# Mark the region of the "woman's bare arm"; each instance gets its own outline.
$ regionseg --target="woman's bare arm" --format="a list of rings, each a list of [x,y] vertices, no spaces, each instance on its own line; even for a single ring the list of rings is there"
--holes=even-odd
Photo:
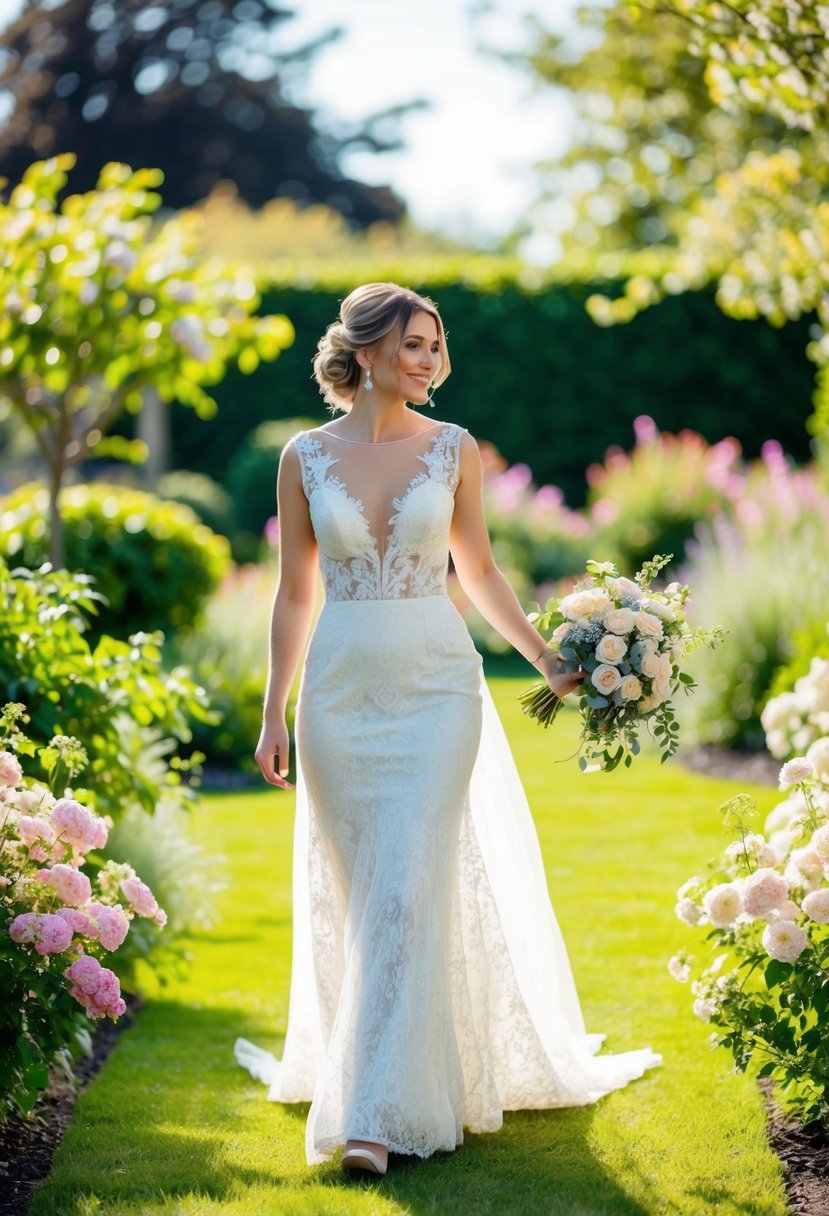
[[[292,441],[282,450],[277,475],[277,506],[279,525],[279,569],[270,627],[268,676],[263,709],[263,726],[254,757],[265,779],[272,784],[291,789],[285,778],[289,767],[289,743],[285,717],[288,698],[307,639],[315,607],[317,587],[317,546],[302,485],[299,458]],[[278,771],[274,759],[278,753]]]
[[[455,496],[455,507],[450,533],[450,549],[455,569],[462,588],[479,613],[517,650],[543,674],[555,692],[561,697],[576,687],[583,677],[561,673],[558,658],[545,649],[545,640],[528,619],[514,591],[496,564],[492,553],[483,506],[483,478],[479,448],[474,438],[466,431],[461,438],[459,458],[459,478]]]

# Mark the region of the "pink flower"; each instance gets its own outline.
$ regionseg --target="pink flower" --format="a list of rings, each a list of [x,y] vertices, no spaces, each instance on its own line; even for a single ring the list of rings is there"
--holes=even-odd
[[[163,909],[159,908],[154,918],[155,923],[159,929],[166,926],[168,919],[167,913]]]
[[[158,904],[149,887],[136,875],[123,880],[121,884],[121,890],[136,913],[143,917],[154,917],[158,910]]]
[[[74,933],[80,934],[94,940],[98,938],[98,927],[96,922],[84,911],[74,908],[64,907],[56,910],[55,915],[62,917],[70,926]]]
[[[40,939],[35,946],[36,951],[42,955],[64,952],[71,945],[73,934],[72,927],[60,916],[50,913],[46,913],[42,915],[39,932]]]
[[[17,832],[20,839],[29,847],[33,846],[38,842],[45,841],[48,845],[54,841],[55,835],[48,818],[43,815],[30,816],[21,814],[17,821]]]
[[[788,897],[789,887],[785,878],[773,869],[766,867],[760,867],[748,877],[743,888],[743,910],[751,917],[765,916],[768,912],[782,904]]]
[[[9,929],[9,934],[14,942],[31,944],[37,940],[40,918],[40,914],[31,912],[18,915],[13,921]]]
[[[113,906],[99,905],[100,909],[96,916],[99,932],[99,939],[103,947],[108,951],[116,950],[123,942],[128,932],[130,922],[123,908],[119,905]]]
[[[38,871],[36,876],[40,881],[52,886],[55,890],[62,902],[71,906],[78,907],[87,902],[91,897],[91,886],[89,878],[75,867],[59,862],[50,869]]]
[[[7,750],[0,750],[0,786],[7,787],[15,787],[22,779],[23,773],[19,762],[15,754]]]
[[[120,986],[117,976],[110,970],[101,966],[97,959],[87,956],[82,956],[69,966],[62,974],[71,981],[71,995],[84,1006],[91,1017],[98,1018],[108,1015],[114,1019],[125,1012],[127,1006],[120,995]]]
[[[107,841],[108,829],[106,823],[81,804],[71,799],[61,799],[54,806],[51,816],[51,823],[58,836],[68,842],[78,853],[87,853],[90,849],[103,847]]]

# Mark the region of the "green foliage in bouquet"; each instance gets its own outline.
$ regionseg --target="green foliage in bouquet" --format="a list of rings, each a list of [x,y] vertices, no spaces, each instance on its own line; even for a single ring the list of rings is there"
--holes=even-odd
[[[754,1065],[757,1076],[773,1078],[784,1106],[804,1122],[829,1123],[829,1052],[824,1028],[829,1006],[829,743],[825,738],[782,768],[780,786],[789,793],[767,816],[764,835],[752,829],[757,806],[749,796],[741,793],[721,808],[733,839],[722,856],[679,888],[676,915],[684,924],[705,929],[705,959],[699,960],[683,949],[669,961],[669,971],[680,982],[691,982],[694,1014],[713,1027],[712,1042],[730,1050],[740,1071]]]
[[[587,576],[562,601],[548,601],[545,611],[528,614],[542,632],[558,622],[552,636],[552,648],[562,656],[563,671],[587,673],[579,691],[582,730],[578,752],[580,769],[614,770],[622,761],[628,768],[640,750],[639,728],[644,723],[661,749],[663,763],[676,752],[680,738],[670,698],[681,688],[688,694],[695,686],[693,679],[679,668],[679,659],[699,644],[717,645],[723,636],[720,629],[690,631],[683,608],[690,589],[673,582],[662,592],[650,587],[658,572],[671,562],[671,554],[646,561],[633,580],[621,577],[613,562],[587,561]],[[547,726],[554,720],[562,703],[545,682],[528,689],[519,697],[524,711]]]
[[[197,767],[202,758],[197,752],[188,757],[178,754],[178,743],[190,743],[189,717],[212,720],[206,696],[185,667],[163,670],[160,633],[136,633],[126,642],[104,634],[93,646],[86,638],[90,618],[103,600],[89,575],[55,571],[47,563],[35,572],[21,567],[12,571],[0,557],[0,698],[26,703],[32,720],[28,732],[38,747],[46,748],[53,735],[70,735],[83,740],[89,759],[82,797],[97,810],[117,818],[128,806],[137,804],[152,812],[162,796],[192,802],[196,791],[182,781],[182,774]],[[142,764],[142,748],[153,728],[164,735],[169,756],[160,768]]]
[[[105,632],[124,638],[139,631],[161,630],[166,634],[191,627],[198,621],[204,603],[230,567],[229,542],[202,524],[190,508],[135,489],[101,483],[66,486],[60,498],[67,568],[92,575],[105,602],[91,631],[95,635]],[[45,486],[33,483],[22,486],[5,499],[0,517],[0,555],[34,570],[48,560],[48,493]]]

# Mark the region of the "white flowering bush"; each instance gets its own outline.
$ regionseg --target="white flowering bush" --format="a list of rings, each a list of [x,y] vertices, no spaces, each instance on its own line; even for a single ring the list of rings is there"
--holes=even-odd
[[[766,745],[774,758],[783,759],[793,754],[805,752],[811,747],[815,747],[819,753],[829,748],[829,678],[829,659],[817,656],[812,658],[808,672],[797,679],[792,689],[770,698],[761,714],[761,722],[766,735]],[[829,765],[816,759],[822,770]],[[824,747],[820,748],[820,741],[824,741]]]
[[[712,1026],[712,1041],[730,1050],[740,1071],[755,1063],[758,1076],[769,1076],[777,1083],[782,1103],[805,1122],[829,1122],[829,1051],[824,1026],[829,1006],[829,764],[820,770],[808,757],[796,757],[781,768],[779,785],[786,797],[769,812],[761,832],[756,831],[757,805],[746,793],[736,796],[721,808],[733,838],[719,859],[710,863],[704,875],[692,877],[679,888],[676,915],[684,924],[705,931],[706,955],[702,962],[683,949],[668,962],[669,971],[680,982],[691,984],[694,1014]]]
[[[673,582],[660,592],[651,587],[654,578],[673,556],[658,556],[644,564],[633,580],[621,577],[614,563],[587,561],[587,576],[562,600],[550,600],[544,613],[528,613],[542,632],[558,620],[550,645],[564,659],[564,671],[583,671],[587,673],[579,691],[582,730],[579,748],[579,767],[612,770],[622,762],[628,767],[640,749],[638,731],[644,722],[660,746],[664,763],[678,748],[678,726],[674,718],[672,698],[681,687],[688,693],[695,687],[692,677],[679,669],[680,658],[704,641],[714,646],[722,639],[720,629],[691,631],[683,607],[690,588]],[[524,711],[547,726],[555,719],[562,703],[545,683],[528,688],[520,697]]]
[[[151,891],[128,863],[105,861],[100,854],[113,822],[75,799],[68,785],[87,764],[87,755],[77,738],[56,735],[47,747],[35,747],[19,726],[28,719],[23,705],[9,702],[0,712],[0,972],[3,978],[3,999],[0,1003],[0,1098],[4,1107],[30,1111],[49,1080],[49,1066],[60,1060],[67,1070],[73,1054],[87,1042],[92,1022],[107,1016],[115,1020],[127,1010],[116,973],[101,963],[122,946],[135,916],[152,920],[160,930],[168,919]],[[49,785],[26,778],[21,758],[36,756],[49,776]]]

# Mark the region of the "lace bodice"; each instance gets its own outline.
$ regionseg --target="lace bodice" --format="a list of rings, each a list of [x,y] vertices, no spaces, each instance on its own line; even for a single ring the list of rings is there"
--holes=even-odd
[[[317,543],[326,597],[333,600],[370,600],[410,598],[445,593],[449,550],[449,530],[454,509],[460,441],[465,428],[449,423],[438,423],[419,434],[387,443],[372,444],[352,443],[322,429],[301,431],[293,439],[302,472],[302,482]],[[351,492],[360,486],[362,498]]]

